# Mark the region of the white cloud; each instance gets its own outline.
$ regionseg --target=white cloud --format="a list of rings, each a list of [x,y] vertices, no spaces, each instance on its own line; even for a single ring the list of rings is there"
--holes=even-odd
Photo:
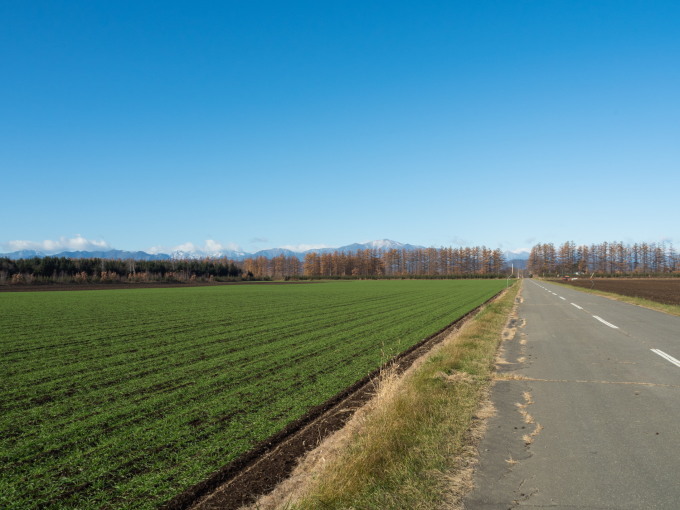
[[[173,247],[171,251],[184,251],[188,252],[192,251],[196,251],[199,249],[193,243],[189,242]]]
[[[237,244],[233,243],[222,244],[214,240],[205,240],[202,250],[208,253],[214,253],[226,251],[242,251],[240,247]]]
[[[210,252],[216,252],[221,251],[225,249],[223,245],[220,243],[216,241],[212,240],[206,240],[204,245],[205,251]]]
[[[22,250],[34,250],[52,254],[64,251],[105,251],[113,248],[106,241],[100,240],[89,240],[78,234],[73,238],[61,237],[57,240],[46,240],[38,242],[23,240],[17,240],[9,241],[3,245],[3,251],[11,252]]]
[[[234,243],[227,243],[225,246],[226,249],[234,251],[242,252],[244,250],[238,244]]]
[[[459,236],[454,236],[450,238],[450,242],[454,245],[461,246],[470,246],[471,243],[465,239]]]
[[[331,246],[323,244],[299,244],[297,245],[285,245],[280,247],[280,248],[289,250],[297,252],[300,252],[315,249],[332,248]]]
[[[145,250],[147,253],[151,254],[168,253],[169,250],[165,247],[158,245]]]
[[[163,246],[155,246],[145,251],[151,254],[165,253],[168,254],[176,251],[189,252],[203,252],[209,254],[213,254],[227,250],[234,251],[242,251],[238,245],[234,243],[229,243],[223,244],[214,240],[205,240],[203,246],[188,242],[171,247]]]

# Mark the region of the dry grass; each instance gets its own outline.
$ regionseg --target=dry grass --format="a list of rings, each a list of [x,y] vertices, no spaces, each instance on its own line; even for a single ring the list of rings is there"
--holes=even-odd
[[[534,430],[530,434],[526,434],[522,437],[524,441],[527,446],[533,443],[535,437],[542,431],[543,427],[539,424],[537,424]]]
[[[473,436],[481,436],[478,425],[492,412],[489,404],[482,406],[488,393],[496,350],[519,288],[515,286],[500,299],[490,304],[473,320],[431,352],[427,357],[400,378],[389,372],[383,376],[376,396],[367,408],[357,414],[345,432],[346,436],[333,461],[315,465],[313,481],[293,499],[288,499],[283,507],[300,509],[335,508],[416,509],[439,508],[444,504],[455,506],[470,486],[471,473],[463,473],[474,455]]]
[[[523,435],[522,439],[527,446],[532,444],[536,436],[541,432],[543,428],[540,424],[536,423],[532,415],[526,410],[529,406],[534,404],[532,396],[530,392],[526,391],[523,394],[524,402],[517,403],[515,404],[525,423],[535,425],[534,429],[531,433]]]

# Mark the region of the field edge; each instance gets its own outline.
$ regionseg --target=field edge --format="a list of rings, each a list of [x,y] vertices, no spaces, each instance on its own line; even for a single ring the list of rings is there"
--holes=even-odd
[[[375,393],[378,382],[386,372],[402,374],[417,360],[462,327],[506,291],[503,289],[483,303],[451,323],[412,346],[352,385],[325,402],[313,408],[304,416],[214,473],[210,477],[188,489],[160,507],[164,510],[211,508],[239,508],[254,501],[258,497],[269,492],[290,475],[301,456],[314,449],[322,440],[343,427],[352,417],[355,411],[371,399]],[[294,455],[290,450],[298,450]]]
[[[490,300],[461,330],[449,336],[434,349],[424,355],[413,368],[401,378],[387,371],[374,400],[347,425],[348,431],[335,455],[327,450],[319,455],[323,457],[322,466],[315,465],[300,489],[294,488],[292,494],[261,499],[251,508],[261,510],[280,508],[290,510],[332,508],[441,508],[443,503],[448,508],[458,508],[469,487],[476,449],[489,411],[487,399],[491,385],[495,361],[504,330],[510,322],[522,285],[518,283]]]
[[[671,315],[680,316],[680,306],[676,305],[662,303],[639,297],[629,296],[612,292],[594,289],[590,289],[574,285],[557,280],[546,280],[561,285],[586,293],[593,294],[613,300],[623,302],[634,305]]]

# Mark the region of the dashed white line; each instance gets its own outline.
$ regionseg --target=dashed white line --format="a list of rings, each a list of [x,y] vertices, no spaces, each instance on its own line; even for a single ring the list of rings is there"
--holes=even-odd
[[[671,363],[679,367],[680,367],[680,361],[664,352],[658,349],[651,349],[651,351],[665,359]]]
[[[561,300],[566,300],[564,297],[560,296],[559,296]]]
[[[604,324],[614,329],[619,329],[618,326],[615,325],[610,323],[598,316],[594,315],[592,317]]]
[[[580,306],[574,303],[569,303],[573,306],[580,310],[582,310],[584,309]]]

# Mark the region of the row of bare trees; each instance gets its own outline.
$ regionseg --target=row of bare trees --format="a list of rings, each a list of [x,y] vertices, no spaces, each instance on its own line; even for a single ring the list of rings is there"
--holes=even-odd
[[[567,275],[577,273],[585,273],[601,275],[666,275],[680,273],[680,260],[671,243],[640,243],[628,244],[618,241],[587,245],[577,245],[572,241],[568,241],[556,248],[552,243],[534,245],[531,251],[527,267],[531,273],[541,275]]]
[[[95,259],[74,259],[49,257],[13,260],[0,257],[0,284],[71,283],[82,283],[194,281],[257,279],[336,278],[445,277],[496,277],[502,274],[505,262],[503,254],[499,249],[493,250],[483,246],[460,248],[426,248],[411,250],[387,250],[364,249],[351,252],[338,251],[306,254],[303,261],[294,256],[281,255],[271,258],[261,256],[240,261],[221,259],[144,261]]]
[[[366,249],[349,252],[340,251],[317,253],[308,253],[302,261],[294,257],[281,255],[270,259],[263,257],[248,259],[243,262],[243,272],[257,278],[268,278],[279,279],[289,277],[333,278],[338,277],[409,277],[418,276],[441,277],[466,276],[496,276],[502,273],[505,261],[502,251],[498,249],[494,250],[482,246],[461,248],[427,248],[412,250],[402,250],[392,249],[387,251]]]

